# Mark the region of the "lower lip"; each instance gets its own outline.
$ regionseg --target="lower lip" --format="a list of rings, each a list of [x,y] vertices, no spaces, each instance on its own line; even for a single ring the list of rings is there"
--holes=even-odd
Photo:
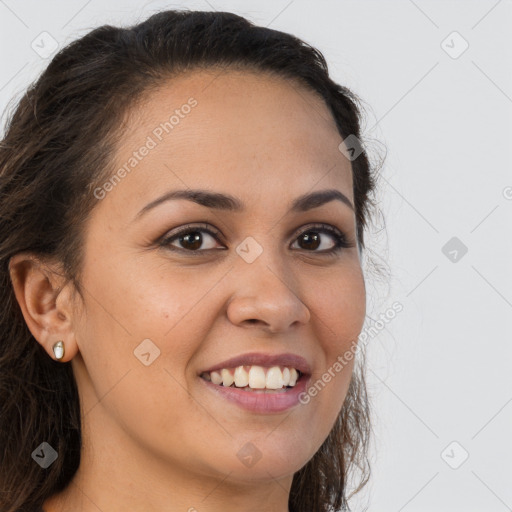
[[[305,391],[307,382],[309,381],[309,376],[302,375],[293,388],[287,388],[285,392],[265,393],[259,393],[231,387],[225,387],[221,385],[217,385],[200,377],[199,378],[209,389],[226,399],[238,405],[242,408],[253,412],[262,413],[270,413],[286,411],[299,403],[299,395]]]

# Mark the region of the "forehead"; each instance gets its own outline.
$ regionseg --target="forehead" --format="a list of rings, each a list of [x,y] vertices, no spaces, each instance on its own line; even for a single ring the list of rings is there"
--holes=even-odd
[[[203,113],[211,113],[209,109],[222,108],[224,112],[217,112],[217,114],[226,116],[240,110],[254,114],[266,105],[265,111],[272,110],[280,114],[285,113],[299,119],[295,114],[305,113],[320,118],[310,120],[315,124],[321,119],[328,124],[334,123],[332,117],[320,94],[291,78],[282,76],[266,71],[257,71],[253,69],[237,69],[213,67],[204,69],[195,69],[184,72],[161,82],[158,86],[148,90],[140,103],[142,108],[135,113],[150,121],[155,113],[161,116],[165,108],[174,108],[192,96],[201,104]],[[301,109],[296,109],[299,103]]]
[[[353,201],[351,164],[338,149],[341,138],[332,115],[324,102],[317,94],[291,80],[267,74],[248,71],[210,69],[189,72],[171,79],[147,93],[127,117],[125,133],[116,151],[114,168],[128,168],[123,179],[106,198],[127,204],[135,201],[134,196],[148,202],[167,188],[199,188],[230,192],[248,203],[272,194],[288,203],[287,196],[291,199],[315,188],[338,188]],[[132,169],[129,161],[135,158],[137,162]],[[134,157],[134,153],[145,153]]]

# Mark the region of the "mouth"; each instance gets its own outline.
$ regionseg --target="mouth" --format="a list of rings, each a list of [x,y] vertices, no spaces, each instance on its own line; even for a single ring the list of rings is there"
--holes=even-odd
[[[312,373],[311,367],[304,358],[291,354],[284,354],[277,356],[273,356],[261,354],[248,354],[230,359],[198,374],[199,381],[203,383],[207,392],[212,392],[212,399],[237,406],[247,411],[260,414],[280,413],[304,403],[300,399],[304,395]]]
[[[200,377],[204,380],[220,387],[229,388],[234,388],[253,393],[264,393],[268,394],[277,393],[283,393],[291,389],[295,388],[298,382],[304,375],[301,371],[291,366],[279,366],[265,367],[258,365],[241,365],[236,367],[226,368],[201,373]]]

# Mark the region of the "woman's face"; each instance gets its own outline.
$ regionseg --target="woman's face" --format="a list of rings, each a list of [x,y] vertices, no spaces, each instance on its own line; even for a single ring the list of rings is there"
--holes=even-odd
[[[74,332],[79,352],[72,362],[84,406],[85,436],[90,436],[95,458],[116,457],[116,466],[135,475],[143,469],[149,482],[152,464],[179,476],[244,483],[282,479],[287,482],[313,456],[328,435],[344,402],[353,366],[350,361],[338,372],[335,363],[352,345],[361,331],[365,314],[365,289],[357,245],[351,164],[338,149],[341,139],[326,105],[311,92],[282,79],[254,73],[197,71],[182,76],[148,95],[148,101],[133,110],[118,150],[112,181],[94,192],[98,200],[86,227],[82,314],[75,317]],[[291,354],[303,358],[310,371],[298,380],[304,391],[330,370],[315,396],[299,401],[296,390],[287,389],[288,396],[229,389],[238,401],[201,376],[206,369],[245,365],[255,386],[262,372],[246,354],[269,356]],[[329,190],[337,191],[349,200],[310,201],[302,208],[292,206],[302,196]],[[180,198],[158,200],[174,191],[190,193],[197,188],[218,195],[211,199],[196,195],[197,201]],[[265,379],[268,366],[301,367],[301,363],[293,359],[260,360]],[[341,231],[349,245],[335,250],[338,236],[318,224]],[[235,197],[241,209],[226,208],[233,204],[219,194]],[[241,358],[236,364],[222,363],[235,357]],[[84,461],[91,460],[86,445]]]

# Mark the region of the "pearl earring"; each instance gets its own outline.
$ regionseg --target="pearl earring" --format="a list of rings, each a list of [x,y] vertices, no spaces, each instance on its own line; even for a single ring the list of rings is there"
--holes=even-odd
[[[64,345],[63,341],[57,341],[53,346],[53,351],[56,359],[59,360],[63,358],[64,354]]]

